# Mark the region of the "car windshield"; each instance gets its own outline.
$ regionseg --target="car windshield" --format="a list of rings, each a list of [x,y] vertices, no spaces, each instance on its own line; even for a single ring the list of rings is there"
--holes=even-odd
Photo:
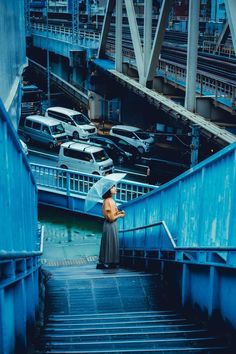
[[[50,126],[50,130],[52,134],[60,134],[65,132],[64,128],[61,123],[59,124],[55,124],[57,125]]]
[[[82,113],[80,114],[76,114],[72,116],[72,117],[77,125],[81,125],[90,124],[90,122],[88,118],[84,115]]]
[[[109,159],[109,157],[105,151],[104,150],[100,150],[100,151],[93,153],[94,158],[96,162],[101,162]]]
[[[151,136],[147,133],[140,131],[136,131],[135,134],[141,139],[146,140],[144,139],[149,139],[150,137]]]

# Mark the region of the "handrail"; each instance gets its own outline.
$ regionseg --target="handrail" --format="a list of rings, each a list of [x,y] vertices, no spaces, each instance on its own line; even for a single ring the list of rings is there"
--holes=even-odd
[[[69,83],[65,80],[64,80],[59,76],[52,72],[50,72],[50,76],[57,82],[59,81],[59,84],[63,84],[77,93],[79,95],[84,97],[82,98],[88,99],[88,90],[80,86],[78,89],[76,86]],[[40,70],[46,74],[46,72],[47,68],[46,68],[32,59],[28,59],[29,64],[31,64],[35,66]]]
[[[118,233],[122,233],[136,231],[153,227],[161,225],[163,225],[169,240],[176,251],[203,251],[216,252],[214,251],[221,252],[232,251],[236,251],[236,247],[219,247],[221,246],[215,247],[178,247],[172,235],[165,222],[166,221],[159,221],[148,225],[140,226],[132,228],[126,229],[120,229]]]
[[[0,261],[6,259],[7,259],[26,258],[38,256],[40,256],[43,254],[44,236],[44,226],[41,226],[40,245],[40,250],[38,251],[34,251],[26,252],[28,251],[16,252],[14,251],[10,252],[0,251]]]

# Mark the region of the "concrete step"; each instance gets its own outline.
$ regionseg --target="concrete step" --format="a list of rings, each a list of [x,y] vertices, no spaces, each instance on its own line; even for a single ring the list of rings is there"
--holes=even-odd
[[[91,341],[110,341],[125,340],[129,339],[131,340],[136,338],[145,340],[146,339],[153,339],[164,338],[167,340],[173,338],[190,338],[201,337],[203,338],[209,336],[209,332],[206,330],[182,330],[162,331],[164,330],[157,331],[155,330],[151,331],[147,330],[143,331],[129,332],[131,331],[121,332],[117,331],[112,333],[99,333],[69,334],[62,333],[50,334],[45,334],[42,342],[49,344],[51,341],[56,342],[60,341],[61,342],[75,342],[82,341],[80,342]]]
[[[192,330],[198,330],[200,329],[198,325],[194,324],[186,323],[188,324],[172,325],[167,325],[163,326],[163,324],[158,324],[142,326],[137,324],[124,326],[116,326],[112,327],[108,326],[100,327],[76,328],[78,329],[72,328],[51,327],[47,326],[44,330],[44,335],[53,334],[57,334],[61,335],[65,334],[72,335],[94,334],[105,333],[110,333],[110,334],[119,332],[120,333],[125,333],[128,331],[129,333],[140,332],[146,332],[144,331],[155,332],[176,331],[187,330],[185,331]]]
[[[81,317],[73,316],[75,317],[70,317],[50,318],[48,320],[48,324],[81,324],[85,323],[87,324],[91,323],[93,324],[97,323],[122,322],[136,321],[137,322],[145,320],[152,321],[171,320],[169,321],[181,319],[180,320],[184,319],[185,318],[181,315],[177,314],[167,314],[159,315],[161,314],[155,315],[150,314],[134,315],[123,315],[122,313],[119,315],[112,315],[108,314],[100,317],[101,316],[91,317],[93,316],[86,317],[88,316]]]
[[[144,316],[149,315],[147,316],[154,315],[176,315],[176,312],[171,310],[163,310],[159,311],[137,311],[127,312],[129,311],[123,312],[117,312],[109,313],[109,316],[124,316],[122,317],[136,316],[141,317],[139,316]],[[70,318],[71,319],[77,318],[79,319],[86,318],[103,318],[108,316],[108,313],[95,313],[91,314],[84,314],[64,315],[59,315],[53,314],[55,315],[50,315],[46,318],[49,320],[58,319]]]
[[[185,353],[192,354],[196,353],[198,354],[202,353],[213,354],[229,354],[228,349],[227,347],[218,346],[214,346],[210,348],[198,347],[200,348],[185,347],[187,348],[178,348],[162,349],[164,348],[157,349],[159,348],[151,349],[153,348],[145,349],[141,349],[143,348],[132,350],[133,349],[119,350],[114,349],[104,350],[95,350],[85,351],[83,350],[78,353],[78,351],[74,350],[52,350],[35,351],[34,354],[90,354],[113,354],[111,353],[120,354],[138,353],[149,354],[155,353],[168,354],[178,354]]]
[[[73,323],[48,323],[45,328],[72,328],[70,329],[88,328],[92,327],[95,328],[100,328],[110,326],[110,328],[114,327],[121,326],[125,327],[131,325],[140,325],[144,326],[149,325],[156,325],[156,326],[161,324],[163,326],[174,324],[175,325],[183,324],[187,324],[188,322],[189,321],[183,318],[178,318],[176,319],[162,319],[158,320],[154,319],[145,319],[137,321],[134,319],[130,319],[128,322],[125,318],[125,320],[117,321],[107,321],[91,323],[83,323],[79,322]]]
[[[58,350],[66,352],[69,351],[76,351],[80,353],[84,351],[90,352],[91,351],[105,351],[115,349],[119,352],[124,350],[131,349],[134,351],[140,349],[164,349],[162,350],[170,349],[174,350],[178,348],[206,348],[209,350],[213,347],[227,347],[223,344],[215,337],[200,337],[188,338],[172,338],[146,339],[132,339],[123,340],[97,341],[92,341],[80,342],[82,341],[73,342],[69,340],[66,342],[60,342],[52,341],[41,348],[47,350]]]

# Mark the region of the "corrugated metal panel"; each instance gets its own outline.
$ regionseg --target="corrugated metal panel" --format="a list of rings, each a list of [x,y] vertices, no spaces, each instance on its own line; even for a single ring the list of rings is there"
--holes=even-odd
[[[236,161],[236,143],[230,145],[202,163],[170,182],[156,190],[137,200],[132,201],[125,205],[126,213],[126,217],[123,221],[122,229],[126,229],[151,224],[161,220],[165,221],[173,237],[177,239],[177,245],[182,247],[211,246],[236,246],[236,240],[235,236],[236,232]],[[146,237],[144,232],[137,231],[125,234],[125,246],[130,248],[134,241],[134,235],[138,236],[135,242],[140,247],[144,242],[144,238],[147,237],[147,247],[152,248],[158,236],[157,226],[154,231]]]

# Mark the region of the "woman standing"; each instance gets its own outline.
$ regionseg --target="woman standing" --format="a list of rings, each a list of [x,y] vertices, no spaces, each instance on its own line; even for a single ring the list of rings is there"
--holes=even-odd
[[[113,198],[117,190],[114,184],[103,196],[104,201],[103,203],[102,212],[105,219],[103,226],[103,232],[101,240],[100,250],[99,257],[99,262],[97,265],[97,269],[112,268],[116,268],[119,263],[119,241],[117,221],[118,218],[122,218],[126,215],[124,211],[119,211]]]

